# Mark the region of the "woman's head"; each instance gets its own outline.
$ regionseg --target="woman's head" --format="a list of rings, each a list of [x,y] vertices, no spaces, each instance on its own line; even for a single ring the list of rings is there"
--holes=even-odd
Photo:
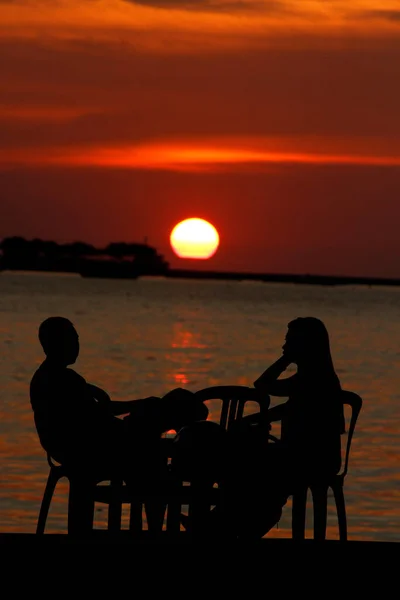
[[[285,343],[283,347],[284,354],[294,362],[301,365],[311,362],[326,363],[328,366],[333,367],[331,357],[329,335],[324,323],[320,319],[313,317],[301,317],[291,321],[288,325],[288,329]]]

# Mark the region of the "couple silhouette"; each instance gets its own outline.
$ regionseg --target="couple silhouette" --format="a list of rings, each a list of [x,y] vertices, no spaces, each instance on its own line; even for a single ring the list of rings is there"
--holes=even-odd
[[[240,537],[263,537],[279,520],[287,498],[301,481],[322,481],[339,472],[341,464],[341,435],[344,431],[343,405],[340,396],[341,386],[332,362],[328,332],[322,321],[313,317],[298,318],[289,323],[281,357],[264,371],[254,384],[260,395],[268,399],[270,395],[289,398],[286,402],[269,409],[267,420],[258,413],[244,417],[237,428],[229,433],[208,420],[208,408],[194,393],[179,387],[162,396],[116,402],[101,388],[88,382],[71,368],[79,354],[79,336],[72,322],[63,317],[50,317],[39,326],[39,340],[46,357],[31,379],[30,394],[35,424],[41,445],[50,456],[83,477],[98,481],[118,475],[130,486],[146,489],[155,500],[145,506],[149,529],[156,531],[162,523],[164,507],[156,499],[171,471],[164,449],[163,434],[172,430],[177,433],[173,443],[172,471],[188,479],[211,483],[217,481],[223,483],[224,502],[205,514],[197,530],[207,532],[234,533]],[[282,434],[279,444],[268,444],[268,432],[273,421],[282,421]],[[284,379],[279,378],[291,364],[297,365],[297,373]]]

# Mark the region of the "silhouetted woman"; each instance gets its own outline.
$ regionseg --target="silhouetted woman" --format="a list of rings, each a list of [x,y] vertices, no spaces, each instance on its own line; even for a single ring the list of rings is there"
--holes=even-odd
[[[340,383],[333,366],[328,333],[325,326],[319,319],[308,317],[296,319],[289,323],[282,356],[257,379],[254,385],[265,396],[288,397],[287,401],[268,410],[267,423],[259,413],[246,416],[238,422],[238,427],[228,434],[219,430],[216,424],[211,429],[207,423],[200,422],[188,427],[177,436],[177,455],[181,454],[181,461],[196,464],[199,473],[210,474],[210,467],[204,458],[207,449],[209,455],[221,459],[218,463],[222,470],[218,477],[223,486],[224,501],[203,517],[198,526],[199,534],[211,532],[247,539],[261,538],[280,520],[283,506],[298,484],[320,482],[337,473],[341,465],[341,435],[344,431],[344,419]],[[282,420],[282,437],[278,443],[268,443],[269,422]],[[297,373],[287,378],[278,379],[291,363],[297,364]],[[196,460],[192,459],[193,452]]]
[[[323,321],[313,317],[296,318],[289,323],[282,356],[263,373],[253,384],[256,388],[267,395],[289,398],[286,402],[269,409],[269,421],[282,421],[281,441],[285,454],[287,473],[291,487],[305,480],[310,483],[316,480],[326,479],[340,471],[341,463],[341,435],[344,431],[345,427],[340,381],[335,371],[331,355],[329,336]],[[297,373],[287,378],[279,379],[280,375],[293,363],[297,366]]]

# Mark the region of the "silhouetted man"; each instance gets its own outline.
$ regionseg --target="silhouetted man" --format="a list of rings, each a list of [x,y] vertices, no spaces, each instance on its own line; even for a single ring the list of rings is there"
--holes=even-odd
[[[52,317],[45,320],[39,327],[39,340],[47,357],[33,376],[30,387],[30,395],[37,431],[43,448],[57,461],[100,480],[107,473],[120,473],[127,483],[132,480],[136,485],[140,482],[151,485],[161,476],[165,463],[160,460],[160,446],[162,433],[171,430],[177,431],[182,427],[195,421],[207,419],[208,408],[188,391],[181,389],[173,390],[162,398],[154,397],[129,401],[112,401],[105,390],[86,382],[84,378],[68,366],[74,364],[79,354],[79,336],[72,323],[64,317]],[[118,417],[122,415],[129,415],[122,419]]]

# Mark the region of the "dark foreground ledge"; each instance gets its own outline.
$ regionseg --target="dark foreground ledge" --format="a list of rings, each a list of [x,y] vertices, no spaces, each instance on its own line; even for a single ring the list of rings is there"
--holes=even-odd
[[[209,595],[210,589],[232,590],[232,596],[237,597],[238,585],[246,589],[245,600],[259,598],[260,592],[276,584],[281,591],[279,597],[286,598],[291,587],[295,586],[294,600],[315,588],[323,589],[322,599],[340,598],[344,592],[353,589],[360,593],[361,586],[370,591],[378,586],[381,593],[398,585],[397,576],[400,553],[400,542],[351,541],[344,543],[333,540],[322,542],[307,540],[299,542],[288,539],[267,538],[253,542],[203,539],[194,541],[185,533],[172,537],[167,532],[154,539],[144,532],[140,537],[134,538],[127,532],[113,535],[108,532],[97,532],[87,537],[72,537],[65,534],[46,534],[42,536],[20,533],[0,533],[0,550],[2,558],[2,574],[13,574],[17,564],[20,575],[18,579],[22,584],[26,579],[25,573],[33,568],[37,576],[34,585],[40,593],[47,580],[47,574],[57,574],[57,581],[62,573],[62,589],[68,584],[80,589],[84,585],[93,590],[94,584],[102,588],[104,579],[112,580],[114,586],[119,585],[124,599],[128,590],[145,589],[148,596],[151,590],[161,589],[163,597],[171,588],[198,590],[200,585],[207,588],[206,600],[213,600],[216,595]],[[28,580],[31,597],[34,590],[32,580]],[[336,585],[340,593],[332,593]]]

